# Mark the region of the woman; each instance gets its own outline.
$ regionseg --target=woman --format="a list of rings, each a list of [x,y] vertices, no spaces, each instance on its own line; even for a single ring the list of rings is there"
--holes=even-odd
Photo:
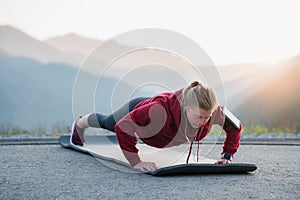
[[[135,98],[129,102],[120,109],[112,114],[108,115],[104,115],[99,113],[92,113],[80,118],[73,123],[71,142],[76,145],[84,145],[84,129],[90,127],[99,127],[115,132],[120,146],[125,157],[131,166],[142,171],[147,170],[151,171],[157,169],[155,162],[146,162],[141,160],[138,154],[138,150],[136,146],[138,138],[148,145],[159,148],[166,148],[190,142],[190,151],[187,160],[187,164],[189,159],[193,142],[198,140],[198,152],[199,150],[199,141],[205,137],[209,132],[213,124],[218,124],[223,127],[226,133],[226,137],[221,158],[215,164],[228,164],[239,146],[242,129],[241,124],[234,123],[223,111],[223,107],[218,105],[216,95],[213,89],[201,83],[194,81],[186,87],[175,92],[162,93],[150,98]]]

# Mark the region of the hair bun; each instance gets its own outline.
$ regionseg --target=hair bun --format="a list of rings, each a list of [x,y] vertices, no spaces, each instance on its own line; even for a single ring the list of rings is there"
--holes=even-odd
[[[198,84],[201,84],[197,81],[194,81],[190,84],[192,88],[193,87],[200,85]]]

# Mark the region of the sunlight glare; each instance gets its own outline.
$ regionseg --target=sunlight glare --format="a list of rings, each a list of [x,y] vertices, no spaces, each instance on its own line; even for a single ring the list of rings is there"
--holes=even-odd
[[[283,59],[284,58],[275,58],[277,59],[273,58],[275,59],[268,59],[268,61],[266,61],[266,65],[265,66],[270,69],[273,69],[279,67],[281,62]]]

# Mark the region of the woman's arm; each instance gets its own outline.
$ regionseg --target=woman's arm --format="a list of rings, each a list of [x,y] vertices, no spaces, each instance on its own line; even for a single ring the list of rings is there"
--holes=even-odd
[[[221,125],[226,133],[226,137],[225,139],[223,148],[222,155],[226,154],[230,154],[232,158],[233,157],[239,147],[240,143],[240,140],[242,132],[242,124],[240,123],[236,123],[237,119],[230,119],[231,116],[226,115],[227,113],[223,111],[223,107],[219,106],[216,111],[214,122]],[[225,158],[221,158],[223,159],[217,161],[217,163],[219,163],[223,164],[230,163],[230,160]],[[228,162],[226,161],[229,160]]]
[[[148,162],[142,162],[138,154],[138,150],[136,147],[137,141],[137,137],[143,139],[141,138],[146,138],[151,137],[159,132],[164,125],[167,116],[164,107],[156,102],[151,103],[133,110],[125,116],[116,124],[115,129],[119,144],[121,148],[126,159],[127,159],[131,166],[143,170],[143,169],[150,170],[157,168],[156,165]]]
[[[132,120],[128,120],[131,118],[126,115],[120,122],[116,124],[115,129],[116,135],[121,149],[125,157],[128,161],[132,167],[136,165],[141,162],[141,160],[138,154],[138,149],[136,148],[137,140],[134,134],[135,132]]]
[[[226,138],[224,142],[223,150],[222,154],[227,153],[231,154],[232,157],[235,153],[236,153],[238,148],[240,144],[240,140],[242,132],[242,127],[241,123],[240,126],[238,129],[232,125],[230,124],[226,126],[226,122],[223,127],[226,133]]]

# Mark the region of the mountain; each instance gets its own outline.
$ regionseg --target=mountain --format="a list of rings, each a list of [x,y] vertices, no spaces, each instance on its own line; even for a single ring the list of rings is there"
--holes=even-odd
[[[78,64],[78,67],[84,64],[87,71],[93,74],[97,73],[99,70],[99,66],[103,67],[105,62],[107,61],[107,58],[114,59],[118,57],[120,50],[122,51],[127,50],[133,47],[126,45],[113,41],[109,40],[109,42],[93,39],[83,37],[73,33],[70,34],[67,34],[62,36],[50,38],[43,41],[46,44],[59,51],[63,52],[76,60]],[[122,60],[122,61],[115,71],[123,70],[125,68],[131,67],[134,63],[135,60],[129,59]],[[101,48],[97,48],[100,44],[105,44],[105,47]],[[93,63],[86,67],[86,62]]]
[[[10,26],[0,26],[0,50],[12,56],[18,56],[30,58],[38,61],[44,63],[55,62],[64,63],[72,65],[79,65],[78,60],[74,59],[73,57],[69,55],[59,51],[40,41],[28,35],[17,29]]]
[[[57,37],[50,38],[46,40],[42,41],[37,40],[17,29],[9,26],[0,26],[0,52],[3,52],[12,56],[17,56],[26,57],[44,63],[49,63],[53,62],[69,64],[76,67],[79,67],[85,59],[96,47],[104,42],[100,40],[86,38],[75,34],[69,34]],[[185,63],[179,63],[183,60],[173,58],[176,58],[167,51],[148,49],[140,49],[117,59],[110,67],[115,69],[112,74],[117,74],[121,71],[123,72],[135,65],[143,65],[146,63],[160,63],[163,65],[176,66],[175,69],[186,67],[190,67]],[[125,51],[133,48],[131,47],[111,40],[109,45],[107,43],[105,51],[97,52],[90,59],[94,60],[96,64],[87,70],[92,74],[99,71],[99,66],[103,67],[103,57],[111,55],[115,55],[116,49]],[[247,66],[247,70],[245,70],[246,66],[244,65],[243,70],[237,69],[242,67],[234,65],[220,67],[221,74],[225,81],[231,80],[249,72],[252,67]]]
[[[98,77],[85,72],[81,72],[79,77],[77,73],[77,69],[69,65],[61,63],[42,63],[29,58],[9,56],[0,51],[0,121],[0,127],[17,128],[28,130],[37,129],[49,129],[58,124],[69,127],[73,120],[73,113],[75,118],[81,115],[92,112],[96,109],[97,112],[108,113],[112,111],[111,105],[113,93],[118,80],[108,77],[101,78],[101,83],[97,83]],[[133,91],[132,86],[122,83],[123,90],[119,91],[117,101],[125,102],[128,91]],[[73,96],[73,90],[78,92]],[[90,91],[89,96],[85,92]],[[75,85],[79,80],[80,84]],[[94,104],[90,102],[95,100]]]
[[[91,51],[95,49],[98,45],[102,43],[102,41],[94,39],[91,39],[80,36],[76,34],[69,34],[58,37],[55,37],[42,41],[53,48],[72,56],[73,57],[78,59],[78,61],[82,61],[88,56]]]
[[[0,56],[0,67],[1,71],[0,78],[0,121],[2,126],[7,126],[18,127],[24,129],[36,128],[40,126],[43,127],[50,127],[59,122],[70,122],[72,118],[71,105],[71,100],[73,81],[77,71],[69,65],[54,63],[47,64],[41,63],[31,59],[20,57],[14,57],[2,54]]]
[[[276,68],[269,69],[269,73],[265,75],[265,82],[256,82],[253,86],[248,89],[255,92],[249,97],[245,101],[237,110],[238,113],[245,122],[257,124],[258,123],[267,125],[271,127],[278,125],[286,127],[294,126],[294,128],[300,125],[300,96],[299,89],[300,81],[299,77],[300,71],[300,56],[294,56],[294,57],[281,61]]]
[[[252,96],[255,90],[250,89],[259,82],[261,85],[265,85],[266,75],[269,72],[267,67],[262,63],[246,63],[244,64],[239,64],[224,66],[219,67],[219,71],[223,81],[223,86],[225,91],[226,99],[226,106],[233,111],[237,111],[240,105],[244,103],[244,102],[248,97]],[[221,89],[218,86],[217,91]]]
[[[106,44],[105,49],[92,54],[84,63],[91,67],[78,73],[78,68],[84,59],[101,41],[85,38],[74,34],[70,34],[41,42],[14,28],[7,26],[0,26],[0,126],[7,126],[29,129],[40,126],[51,128],[54,124],[63,122],[69,125],[75,117],[93,111],[108,113],[116,109],[133,96],[150,96],[163,91],[173,91],[183,87],[188,82],[187,77],[198,77],[190,64],[173,56],[169,52],[150,49],[140,49],[119,57],[108,66],[104,65],[103,58],[115,55],[124,50],[133,49],[128,46],[113,42]],[[300,117],[299,103],[300,99],[299,89],[300,55],[279,62],[277,67],[267,67],[265,63],[246,63],[217,67],[219,79],[212,77],[202,77],[209,83],[213,82],[218,94],[225,94],[225,104],[231,110],[242,120],[243,124],[260,124],[290,126],[298,126]],[[204,67],[200,69],[201,77],[205,75],[208,68]]]

